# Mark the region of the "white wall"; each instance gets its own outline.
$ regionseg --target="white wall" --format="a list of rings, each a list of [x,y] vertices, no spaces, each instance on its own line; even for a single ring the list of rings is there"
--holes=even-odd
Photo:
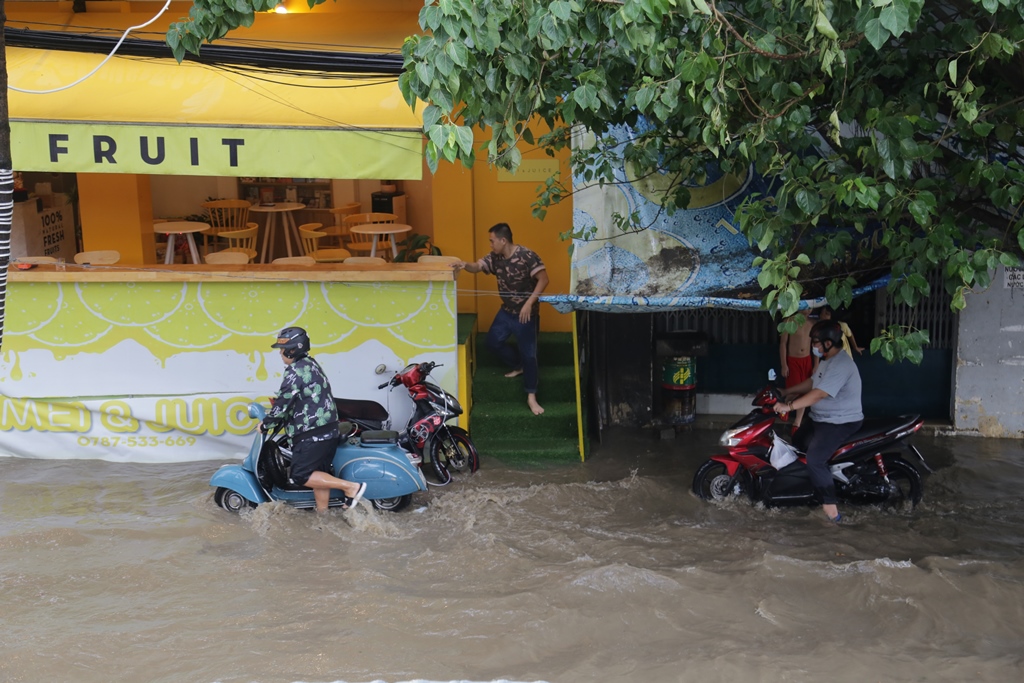
[[[154,218],[175,218],[202,213],[201,203],[211,198],[220,199],[233,199],[238,197],[238,188],[237,177],[188,176],[152,175],[150,179]]]
[[[975,432],[982,436],[1024,438],[1024,286],[1009,287],[1007,269],[1000,268],[995,274],[992,284],[987,290],[975,292],[967,298],[967,307],[959,316],[958,341],[954,383],[954,426],[957,431]]]

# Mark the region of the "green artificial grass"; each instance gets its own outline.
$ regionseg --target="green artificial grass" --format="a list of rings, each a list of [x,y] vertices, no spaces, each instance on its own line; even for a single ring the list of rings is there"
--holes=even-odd
[[[522,377],[506,378],[503,374],[509,370],[486,347],[486,334],[479,334],[476,341],[477,367],[473,380],[473,409],[471,417],[472,436],[482,459],[494,457],[508,463],[536,464],[547,462],[566,462],[579,461],[577,420],[572,338],[569,333],[542,333],[538,340],[539,378],[538,401],[545,409],[544,415],[534,416],[527,406]]]

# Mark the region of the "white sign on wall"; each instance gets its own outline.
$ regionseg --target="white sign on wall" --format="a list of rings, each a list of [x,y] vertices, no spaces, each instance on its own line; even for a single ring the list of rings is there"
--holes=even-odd
[[[1018,267],[1008,267],[1004,269],[1004,288],[1019,288],[1024,289],[1024,268]]]

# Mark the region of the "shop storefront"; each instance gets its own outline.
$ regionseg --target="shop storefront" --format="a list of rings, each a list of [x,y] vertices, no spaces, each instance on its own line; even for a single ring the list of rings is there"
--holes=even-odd
[[[280,60],[276,65],[172,60],[162,49],[166,24],[188,13],[189,3],[178,3],[144,32],[133,33],[116,55],[82,83],[63,90],[99,65],[110,50],[81,47],[81,36],[113,46],[125,28],[150,20],[161,3],[85,2],[86,11],[74,13],[71,3],[7,3],[9,82],[12,145],[15,170],[34,177],[28,192],[57,174],[75,179],[64,193],[72,203],[74,250],[117,250],[121,260],[113,267],[55,266],[11,272],[0,372],[0,454],[148,461],[220,458],[238,455],[252,426],[243,405],[277,390],[283,368],[269,341],[286,324],[309,327],[315,350],[340,396],[385,401],[376,368],[392,371],[420,359],[444,364],[434,377],[453,394],[466,387],[459,362],[458,313],[478,314],[478,329],[485,332],[500,302],[493,277],[462,273],[455,283],[450,267],[409,264],[370,266],[323,264],[305,268],[265,265],[218,266],[164,263],[158,248],[161,220],[190,217],[209,199],[243,199],[268,190],[304,204],[297,220],[332,224],[329,208],[359,201],[366,212],[385,183],[405,193],[406,222],[446,254],[473,261],[489,251],[487,229],[498,221],[512,224],[516,239],[542,255],[551,277],[550,292],[567,290],[569,253],[560,236],[571,224],[571,203],[553,209],[542,224],[531,216],[538,180],[529,174],[500,174],[481,160],[472,170],[445,164],[434,176],[425,171],[420,111],[410,111],[397,87],[401,43],[417,29],[421,0],[385,0],[372,4],[340,0],[310,9],[303,0],[285,2],[292,14],[260,14],[252,27],[234,32],[214,45]],[[523,158],[569,173],[568,151],[552,163],[540,150],[526,150]],[[544,307],[542,330],[571,330],[572,320]],[[401,424],[412,405],[392,396],[392,420]],[[24,241],[21,256],[42,255],[47,246]],[[266,214],[250,212],[264,239]],[[30,44],[44,32],[52,33],[46,46]],[[339,71],[308,65],[345,63]]]

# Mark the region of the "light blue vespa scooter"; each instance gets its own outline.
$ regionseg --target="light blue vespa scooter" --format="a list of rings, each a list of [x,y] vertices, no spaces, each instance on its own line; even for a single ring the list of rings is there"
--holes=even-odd
[[[343,438],[332,462],[332,475],[349,481],[368,484],[364,496],[379,510],[398,511],[408,506],[413,492],[426,491],[427,485],[419,465],[397,443],[398,433],[394,431],[372,431],[352,436],[356,430],[352,423],[340,422]],[[267,502],[280,500],[296,508],[311,509],[315,507],[312,489],[295,486],[288,482],[289,444],[281,432],[265,434],[258,432],[247,456],[241,464],[223,465],[211,478],[210,485],[216,488],[214,500],[220,507],[233,512]],[[249,416],[260,421],[267,415],[263,406],[252,402],[248,407]],[[330,507],[345,505],[346,498],[341,491],[331,491]]]

